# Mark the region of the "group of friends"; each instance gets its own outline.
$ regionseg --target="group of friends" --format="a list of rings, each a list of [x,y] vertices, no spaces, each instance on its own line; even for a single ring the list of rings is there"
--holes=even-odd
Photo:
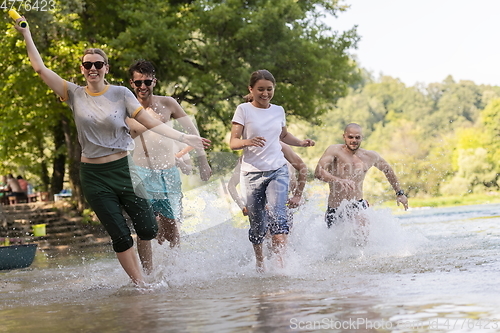
[[[126,87],[107,84],[105,77],[109,70],[108,58],[103,50],[96,48],[86,49],[81,59],[80,70],[86,81],[86,86],[80,86],[64,79],[46,67],[34,43],[28,25],[23,27],[18,24],[26,18],[17,19],[15,28],[23,35],[31,65],[41,78],[72,110],[82,150],[80,169],[80,177],[84,196],[111,237],[113,248],[122,267],[135,285],[144,285],[144,273],[149,274],[153,270],[151,241],[156,238],[160,244],[168,240],[173,247],[179,244],[178,224],[182,214],[179,166],[183,172],[189,172],[191,167],[186,159],[189,152],[196,157],[201,180],[207,181],[212,173],[204,150],[210,146],[210,140],[201,137],[196,126],[173,97],[153,95],[153,90],[157,82],[153,65],[149,61],[139,60],[129,67],[130,85],[134,93]],[[244,150],[230,182],[230,193],[250,221],[249,238],[255,253],[257,271],[265,271],[262,245],[267,234],[271,239],[272,248],[281,266],[294,210],[300,205],[308,168],[290,146],[309,147],[316,145],[312,139],[300,139],[287,131],[284,108],[271,103],[277,82],[268,70],[258,70],[251,74],[246,101],[238,106],[233,116],[229,146],[231,150]],[[396,193],[397,202],[409,207],[407,199],[392,168],[378,153],[359,148],[363,137],[359,124],[349,124],[344,131],[345,144],[331,145],[320,158],[314,176],[330,185],[326,222],[329,227],[341,218],[336,210],[344,199],[353,203],[353,209],[362,209],[369,205],[363,199],[362,184],[368,169],[374,166],[384,172]],[[131,220],[137,236],[137,255],[133,248],[134,240],[127,224],[123,209]],[[171,122],[175,119],[183,128],[184,132],[174,129]],[[234,186],[241,183],[242,197],[236,194]]]

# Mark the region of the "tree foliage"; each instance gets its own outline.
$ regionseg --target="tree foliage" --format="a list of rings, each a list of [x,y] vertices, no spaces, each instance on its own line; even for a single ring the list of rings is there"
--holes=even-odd
[[[337,1],[315,0],[169,0],[103,1],[91,0],[59,0],[54,11],[26,13],[36,43],[47,66],[66,79],[83,84],[79,66],[82,51],[88,47],[101,47],[109,54],[111,70],[107,78],[110,83],[128,86],[128,66],[136,59],[148,59],[156,65],[159,84],[155,93],[174,96],[195,119],[203,136],[210,138],[215,146],[212,163],[224,165],[223,151],[229,151],[226,139],[235,107],[247,93],[248,79],[252,71],[264,68],[270,70],[277,78],[277,90],[273,101],[285,107],[290,131],[300,137],[311,137],[317,141],[316,147],[296,150],[313,169],[323,151],[332,143],[342,143],[342,131],[347,123],[356,122],[363,126],[365,138],[364,147],[377,151],[393,165],[405,189],[412,196],[430,196],[498,190],[500,162],[500,87],[478,85],[470,81],[456,81],[450,76],[437,83],[408,87],[398,79],[386,76],[375,79],[357,66],[347,52],[355,47],[359,37],[355,30],[336,31],[322,23],[325,14],[335,15],[346,8]],[[39,189],[57,192],[62,188],[62,181],[69,178],[79,197],[78,165],[80,150],[70,110],[37,76],[30,66],[22,40],[6,15],[0,23],[5,33],[1,36],[0,51],[3,57],[0,63],[1,93],[4,98],[0,102],[0,152],[2,173],[23,173],[40,185]],[[382,174],[373,172],[365,189],[368,195],[380,200],[394,196]],[[224,169],[216,164],[213,170]]]
[[[202,134],[211,139],[217,151],[228,150],[225,140],[234,110],[247,92],[247,81],[252,71],[263,68],[270,70],[277,77],[278,85],[275,102],[283,105],[291,116],[316,122],[323,113],[340,98],[346,95],[348,86],[360,78],[359,71],[347,51],[355,47],[358,38],[355,29],[344,32],[334,31],[321,22],[326,13],[334,14],[346,8],[335,1],[315,0],[298,1],[292,0],[229,0],[223,1],[193,0],[138,0],[132,1],[58,0],[54,11],[21,13],[27,17],[36,44],[47,66],[65,79],[84,84],[78,67],[83,50],[88,47],[101,47],[109,54],[111,70],[106,79],[113,84],[129,85],[126,70],[132,61],[141,58],[150,60],[156,65],[159,84],[157,93],[171,95],[179,100],[188,111],[193,112]],[[80,150],[70,110],[43,83],[31,69],[21,37],[13,28],[6,14],[1,23],[4,33],[0,39],[2,92],[4,98],[0,105],[0,114],[3,120],[0,130],[0,154],[3,160],[2,172],[25,173],[44,190],[60,191],[63,179],[68,176],[79,198],[78,162]]]
[[[500,134],[499,130],[500,112],[499,87],[477,85],[470,81],[455,82],[451,76],[439,83],[433,83],[427,86],[418,85],[413,87],[407,87],[397,79],[385,77],[370,81],[350,91],[349,95],[339,100],[336,107],[323,116],[325,126],[319,135],[322,142],[323,150],[330,144],[342,142],[341,136],[344,126],[352,122],[359,123],[363,128],[365,138],[364,147],[378,152],[389,161],[397,173],[404,188],[411,196],[437,196],[443,194],[462,194],[495,190],[499,190],[498,177],[500,154]],[[365,188],[367,195],[379,201],[393,196],[392,190],[381,173],[372,172]],[[387,184],[382,191],[380,184]],[[332,131],[339,135],[331,136]]]

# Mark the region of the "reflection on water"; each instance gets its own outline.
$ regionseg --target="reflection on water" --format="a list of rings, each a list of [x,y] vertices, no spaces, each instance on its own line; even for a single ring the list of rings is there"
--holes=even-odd
[[[500,301],[498,288],[500,236],[499,227],[500,204],[441,209],[415,210],[395,217],[387,210],[370,210],[366,212],[370,221],[365,246],[358,246],[353,225],[343,224],[327,229],[323,219],[324,197],[312,198],[295,216],[294,228],[290,236],[286,267],[283,271],[274,269],[272,256],[266,261],[268,272],[261,276],[255,272],[253,252],[247,237],[247,231],[234,221],[221,222],[222,213],[211,215],[208,222],[213,227],[194,230],[195,224],[187,222],[181,249],[174,250],[154,244],[155,272],[147,278],[150,285],[147,289],[134,288],[109,247],[61,254],[38,253],[34,264],[28,269],[0,273],[0,332],[242,332],[347,331],[368,332],[396,332],[500,331]]]

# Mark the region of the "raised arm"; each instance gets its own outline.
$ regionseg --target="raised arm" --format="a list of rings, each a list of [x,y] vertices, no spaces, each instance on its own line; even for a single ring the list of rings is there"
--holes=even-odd
[[[408,200],[401,188],[397,177],[391,166],[376,152],[376,161],[374,164],[374,166],[384,173],[387,179],[393,188],[396,193],[398,207],[401,202],[406,210],[408,209]]]
[[[294,168],[298,172],[297,186],[293,190],[292,197],[288,200],[288,204],[290,208],[295,208],[299,206],[302,195],[306,184],[307,176],[307,165],[303,161],[287,144],[281,143],[283,153],[285,158]]]
[[[26,18],[22,17],[16,20],[15,28],[23,35],[26,45],[27,52],[32,66],[35,71],[39,74],[42,79],[57,95],[61,97],[65,97],[66,93],[64,80],[57,74],[51,70],[46,67],[42,59],[40,54],[35,45],[29,29],[29,24],[24,28],[19,26],[18,23]]]

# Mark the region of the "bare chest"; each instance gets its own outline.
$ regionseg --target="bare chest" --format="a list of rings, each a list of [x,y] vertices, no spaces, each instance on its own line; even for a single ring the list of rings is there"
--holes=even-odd
[[[371,166],[367,162],[363,160],[363,158],[356,155],[350,156],[343,156],[337,159],[333,167],[334,174],[335,174],[344,178],[355,178],[364,177],[368,171]]]

